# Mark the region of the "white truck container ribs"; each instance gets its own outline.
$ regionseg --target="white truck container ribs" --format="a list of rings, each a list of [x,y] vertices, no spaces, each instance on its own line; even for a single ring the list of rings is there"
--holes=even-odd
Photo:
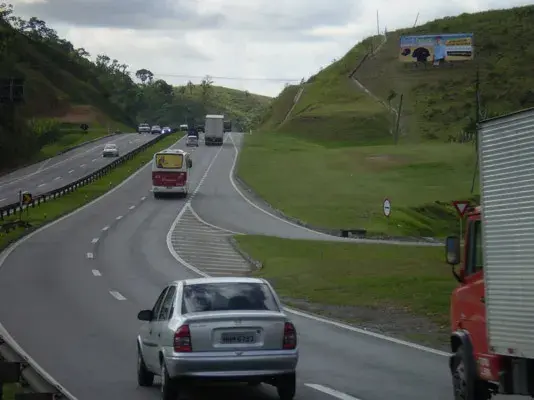
[[[204,137],[205,145],[215,144],[216,145],[222,145],[224,138],[224,115],[206,115],[205,120],[205,133]]]
[[[534,108],[482,121],[479,126],[479,150],[484,260],[485,299],[487,314],[487,334],[491,351],[497,354],[534,359]]]

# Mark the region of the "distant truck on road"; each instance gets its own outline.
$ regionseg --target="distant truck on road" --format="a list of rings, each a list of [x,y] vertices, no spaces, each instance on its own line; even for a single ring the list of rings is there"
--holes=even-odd
[[[205,132],[204,137],[205,145],[222,145],[224,138],[224,115],[206,115],[205,120]]]
[[[232,132],[232,121],[228,120],[225,120],[224,123],[224,132]]]
[[[481,207],[468,211],[463,246],[459,237],[451,236],[446,239],[446,261],[454,267],[460,265],[453,273],[460,285],[452,292],[450,308],[451,324],[450,342],[452,354],[449,364],[455,395],[450,398],[470,400],[487,400],[494,394],[517,395],[534,397],[534,203],[534,181],[531,176],[534,166],[534,108],[479,122],[478,134]]]

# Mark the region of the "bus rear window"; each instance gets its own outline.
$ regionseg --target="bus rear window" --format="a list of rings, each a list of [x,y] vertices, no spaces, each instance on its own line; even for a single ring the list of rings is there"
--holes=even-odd
[[[166,169],[181,169],[183,165],[183,154],[156,154],[156,167]]]

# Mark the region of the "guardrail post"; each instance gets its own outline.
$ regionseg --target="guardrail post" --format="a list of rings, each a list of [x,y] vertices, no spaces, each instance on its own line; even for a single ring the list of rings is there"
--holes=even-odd
[[[3,388],[4,384],[15,383],[19,382],[21,374],[21,369],[19,363],[13,362],[0,361],[0,400],[3,400]]]

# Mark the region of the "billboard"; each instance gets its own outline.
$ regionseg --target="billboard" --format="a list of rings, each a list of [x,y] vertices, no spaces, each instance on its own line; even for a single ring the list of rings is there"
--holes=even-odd
[[[458,33],[454,34],[421,35],[405,36],[400,36],[399,60],[402,62],[430,62],[437,66],[443,61],[450,62],[472,60],[474,57],[474,37],[473,33]]]

